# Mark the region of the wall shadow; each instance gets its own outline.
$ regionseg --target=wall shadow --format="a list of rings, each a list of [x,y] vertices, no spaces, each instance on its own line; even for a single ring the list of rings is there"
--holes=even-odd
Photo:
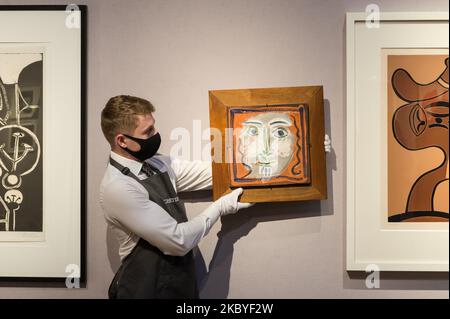
[[[380,287],[372,290],[449,290],[449,274],[446,272],[418,272],[382,271],[379,276],[380,282]],[[344,274],[344,289],[369,290],[366,286],[366,279],[369,274],[362,271],[349,271]]]
[[[333,180],[333,171],[337,171],[337,160],[335,151],[333,145],[333,138],[331,126],[331,111],[330,102],[328,99],[324,99],[324,111],[325,133],[330,137],[331,143],[331,152],[326,153],[326,163],[327,185],[327,200],[322,201],[320,202],[321,206],[322,215],[332,215],[334,212],[334,203]]]
[[[314,201],[308,202],[263,203],[258,203],[248,209],[242,210],[236,214],[225,216],[221,218],[221,228],[217,235],[218,239],[211,261],[207,267],[202,255],[198,249],[196,257],[197,275],[201,298],[212,298],[223,299],[228,297],[230,280],[230,272],[233,259],[234,244],[247,235],[260,223],[280,220],[304,218],[321,216],[320,202]]]

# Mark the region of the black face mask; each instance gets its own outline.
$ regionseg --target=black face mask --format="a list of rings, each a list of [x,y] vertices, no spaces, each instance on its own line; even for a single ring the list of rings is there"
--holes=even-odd
[[[161,138],[159,132],[147,139],[143,139],[134,137],[124,134],[123,135],[132,140],[136,142],[140,145],[140,151],[133,151],[126,147],[119,146],[131,155],[140,160],[140,161],[144,161],[150,158],[155,155],[158,150],[161,143]]]

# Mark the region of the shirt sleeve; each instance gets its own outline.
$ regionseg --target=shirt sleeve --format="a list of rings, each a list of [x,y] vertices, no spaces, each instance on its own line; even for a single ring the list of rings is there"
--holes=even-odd
[[[172,158],[168,156],[158,154],[158,158],[172,169],[176,180],[176,187],[177,191],[182,192],[204,190],[208,190],[212,189],[212,161],[207,161],[197,160],[191,161],[178,158]]]
[[[171,166],[175,173],[176,177],[177,189],[181,192],[185,191],[210,190],[212,187],[212,170],[211,161],[204,161],[198,160],[190,161],[176,158],[171,161]]]
[[[163,253],[168,255],[183,256],[196,246],[201,239],[207,234],[212,226],[218,219],[220,214],[216,208],[211,206],[191,220],[183,223],[179,223],[160,206],[154,202],[149,200],[147,192],[143,189],[139,188],[130,181],[121,179],[114,182],[106,188],[103,202],[104,208],[108,213],[109,217],[120,223],[124,227],[138,236],[160,249]]]

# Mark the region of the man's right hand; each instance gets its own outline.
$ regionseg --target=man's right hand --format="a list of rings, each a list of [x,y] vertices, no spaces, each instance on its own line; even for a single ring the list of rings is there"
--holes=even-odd
[[[220,215],[223,216],[236,213],[237,211],[241,209],[250,207],[254,205],[254,203],[242,203],[238,201],[239,197],[243,191],[243,189],[242,188],[238,188],[234,190],[231,193],[224,195],[214,202],[214,203],[218,208],[220,212]]]

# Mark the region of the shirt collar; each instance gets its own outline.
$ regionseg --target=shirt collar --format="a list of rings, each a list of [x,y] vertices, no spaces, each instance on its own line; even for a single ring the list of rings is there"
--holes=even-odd
[[[111,151],[110,155],[112,159],[113,159],[123,166],[128,167],[133,174],[137,176],[138,176],[141,171],[142,167],[142,163],[135,160],[129,159],[118,154],[112,151]]]

